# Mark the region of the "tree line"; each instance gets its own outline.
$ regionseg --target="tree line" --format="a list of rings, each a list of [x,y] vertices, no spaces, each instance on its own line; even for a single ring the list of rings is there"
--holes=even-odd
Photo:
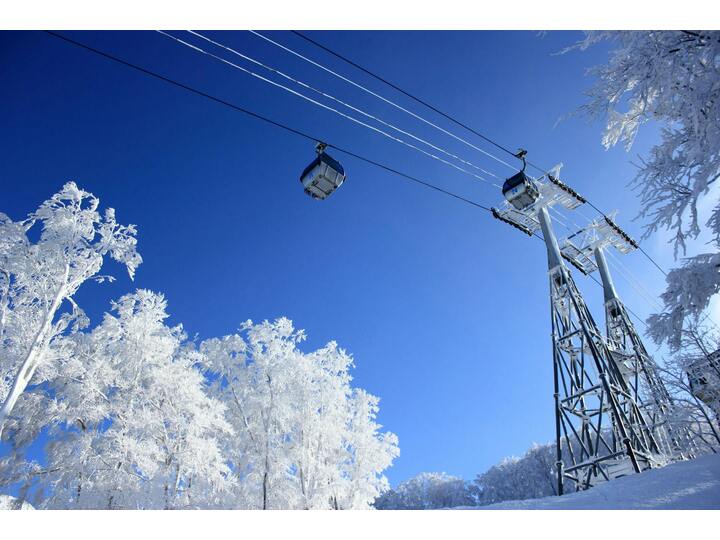
[[[190,340],[181,325],[169,326],[166,299],[159,293],[141,289],[122,296],[94,327],[73,296],[85,282],[112,280],[99,272],[108,257],[124,265],[132,278],[142,260],[136,249],[136,228],[118,224],[111,208],[100,214],[98,198],[70,182],[21,222],[0,213],[0,434],[8,450],[0,460],[0,488],[15,489],[38,508],[131,509],[223,508],[266,509],[367,508],[388,485],[383,472],[399,453],[397,437],[377,424],[378,398],[351,384],[352,357],[334,342],[307,353],[300,347],[306,336],[287,319],[243,323],[235,334],[200,341]],[[44,443],[45,460],[28,458],[31,446]]]

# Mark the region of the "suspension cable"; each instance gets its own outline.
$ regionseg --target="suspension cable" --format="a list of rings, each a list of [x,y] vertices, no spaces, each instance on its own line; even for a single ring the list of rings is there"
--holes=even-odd
[[[341,60],[394,89],[418,103],[426,107],[487,142],[510,155],[516,158],[516,154],[507,148],[481,133],[449,114],[444,112],[426,101],[405,90],[373,72],[331,49],[327,47],[298,31],[292,31],[292,33]],[[667,277],[668,273],[644,250],[642,246],[638,246],[640,251],[663,275]],[[527,160],[527,164],[544,174],[548,174],[548,170]],[[597,212],[605,218],[606,213],[588,200],[588,204]],[[298,56],[302,56],[276,43],[276,45],[287,50]],[[268,37],[262,36],[265,39],[272,42]],[[319,67],[323,67],[309,60],[308,60]],[[356,84],[351,81],[347,80],[352,84]],[[254,32],[257,35],[261,35]]]
[[[567,219],[565,215],[563,214],[552,205],[548,207],[551,214],[553,214],[553,221],[557,222],[567,230],[568,232],[572,233],[576,232],[566,223],[565,219]]]
[[[270,43],[325,71],[386,103],[457,140],[476,150],[513,170],[517,170],[516,166],[512,165],[468,141],[462,138],[415,113],[356,82],[318,63],[256,31],[248,30],[253,34]]]
[[[460,121],[423,100],[404,90],[398,86],[334,51],[326,47],[302,33],[301,32],[292,30],[292,33],[313,44],[323,50],[338,58],[378,80],[433,111],[461,127],[465,129],[513,157],[516,157],[516,153],[486,136],[478,132]]]
[[[405,90],[357,63],[323,45],[304,34],[298,31],[291,30],[292,33],[341,60],[394,89],[418,103],[426,107],[450,121],[472,133],[485,141],[511,156],[517,159],[517,153],[512,151],[503,145],[476,130],[447,113],[446,113],[424,100]],[[543,174],[548,174],[548,169],[539,166],[529,161],[526,163]],[[272,40],[263,36],[259,36],[270,41]],[[289,50],[292,54],[300,55]],[[276,44],[284,49],[282,45]]]
[[[302,131],[266,117],[260,114],[232,103],[140,66],[55,32],[45,30],[47,34],[110,60],[177,87],[225,106],[273,126],[277,127],[298,136],[314,142],[322,139]],[[432,190],[443,194],[492,214],[492,209],[472,200],[456,194],[429,182],[408,174],[339,146],[332,144],[326,145],[340,152],[377,167]],[[648,326],[633,311],[626,307],[631,314],[644,325]],[[535,232],[532,236],[544,242],[543,238]],[[589,276],[597,285],[602,286],[594,276]]]
[[[264,116],[242,107],[177,81],[105,52],[52,31],[44,31],[48,34],[76,46],[160,80],[225,106],[293,134],[311,141],[316,142],[322,139]],[[491,213],[491,208],[444,189],[432,183],[402,172],[389,166],[334,144],[327,143],[328,147],[367,163],[423,186],[461,201]]]
[[[643,255],[665,276],[667,277],[668,273],[648,254],[638,242],[638,248]],[[607,214],[600,209],[594,204],[589,200],[587,200],[588,204],[597,212],[602,216],[607,218]]]
[[[396,126],[374,115],[352,105],[334,96],[314,87],[307,83],[297,79],[277,69],[263,63],[249,56],[193,30],[188,30],[189,33],[231,53],[247,61],[257,65],[286,79],[300,86],[338,103],[345,107],[409,137],[430,147],[442,153],[478,170],[487,175],[498,178],[495,174],[483,168],[452,153],[447,150]],[[160,33],[175,40],[184,45],[187,45],[184,41],[176,38],[166,32],[158,31]]]
[[[291,94],[301,98],[319,107],[334,113],[348,120],[399,143],[458,170],[483,182],[492,183],[485,178],[440,157],[417,146],[363,121],[316,100],[289,87],[267,78],[228,60],[162,31],[156,31],[188,47],[213,58],[260,80],[271,85],[279,88]]]
[[[605,250],[609,255],[608,263],[616,272],[633,290],[652,310],[662,311],[662,306],[644,286],[635,277],[611,250]]]
[[[624,271],[635,284],[646,293],[647,296],[651,298],[656,305],[656,307],[660,307],[660,305],[657,301],[656,296],[644,285],[640,279],[636,277],[632,271],[624,264],[619,256],[611,251],[609,251],[611,259],[613,259],[619,268]]]
[[[633,310],[623,303],[623,305],[628,312],[639,322],[645,327],[648,328],[648,324],[636,314]],[[597,279],[594,275],[590,274],[588,274],[588,278],[589,276],[596,284],[602,288],[603,287],[601,282],[597,280]]]

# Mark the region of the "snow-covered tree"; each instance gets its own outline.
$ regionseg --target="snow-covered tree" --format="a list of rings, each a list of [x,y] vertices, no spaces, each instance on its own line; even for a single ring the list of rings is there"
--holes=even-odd
[[[460,506],[468,506],[475,505],[476,501],[472,495],[470,487],[462,478],[448,475],[444,473],[422,473],[402,483],[395,489],[387,491],[375,501],[375,508],[383,510],[415,510],[449,508]]]
[[[350,414],[347,429],[347,449],[350,455],[344,466],[342,484],[336,495],[336,508],[367,508],[375,499],[389,488],[387,478],[379,473],[390,466],[394,458],[399,455],[398,438],[393,432],[380,432],[381,426],[375,421],[379,408],[379,399],[360,389],[354,389],[350,399]]]
[[[555,443],[542,445],[534,444],[521,458],[515,457],[506,458],[501,462],[477,477],[474,483],[476,497],[480,505],[486,505],[508,500],[519,500],[557,495],[557,475]]]
[[[681,428],[688,430],[692,440],[683,445],[695,454],[720,451],[720,374],[720,359],[713,352],[720,348],[720,335],[715,327],[705,324],[691,323],[683,329],[679,350],[660,369],[667,386],[676,406],[670,421],[678,433],[682,433]]]
[[[380,432],[376,422],[377,398],[350,387],[352,358],[333,342],[311,353],[304,353],[297,347],[305,338],[304,332],[296,330],[288,319],[281,318],[273,322],[244,323],[242,333],[204,341],[199,349],[207,358],[208,368],[216,380],[214,387],[217,396],[227,407],[227,417],[236,433],[225,441],[225,452],[236,479],[235,500],[228,503],[233,507],[266,509],[367,508],[387,483],[382,472],[397,454],[397,440],[393,434]]]
[[[179,508],[220,506],[222,496],[229,487],[229,470],[220,449],[219,437],[231,434],[231,428],[224,418],[224,405],[206,394],[206,380],[197,365],[204,359],[186,340],[181,327],[169,327],[163,323],[167,316],[165,299],[145,289],[123,297],[113,304],[113,310],[91,333],[69,337],[68,354],[61,359],[57,370],[49,379],[46,400],[53,423],[51,429],[52,439],[47,448],[47,463],[42,480],[49,497],[43,506],[53,508]]]
[[[0,495],[0,511],[9,510],[35,510],[30,504],[23,500],[7,495]]]
[[[293,406],[297,399],[295,383],[300,378],[297,345],[304,337],[302,332],[296,332],[288,320],[280,320],[275,325],[267,322],[257,325],[247,322],[243,327],[247,336],[247,343],[242,335],[227,336],[221,339],[212,339],[202,343],[201,349],[208,357],[208,366],[218,377],[215,387],[218,396],[228,407],[228,418],[237,434],[227,441],[225,451],[238,481],[239,488],[234,504],[242,508],[256,508],[265,509],[294,507],[296,495],[295,483],[290,474],[291,463],[289,435],[297,421],[297,412]]]
[[[661,296],[665,309],[660,313],[651,315],[648,319],[648,333],[656,343],[666,342],[672,352],[677,352],[681,349],[685,328],[689,326],[693,327],[703,323],[706,317],[704,314],[710,300],[720,289],[720,253],[704,253],[685,259],[680,267],[670,270],[666,278],[666,289]],[[719,250],[720,244],[716,240],[713,245]]]
[[[106,255],[125,265],[131,278],[142,259],[136,251],[135,227],[117,224],[114,209],[108,208],[102,217],[98,211],[99,199],[70,182],[23,221],[13,221],[4,214],[0,214],[0,403],[0,437],[19,398],[29,384],[33,379],[39,366],[52,360],[51,351],[53,340],[67,331],[81,327],[86,322],[82,311],[72,299],[82,284],[91,279],[102,281],[111,277],[98,275]],[[33,242],[29,236],[40,228],[38,241]]]
[[[141,259],[135,250],[135,229],[117,225],[112,209],[98,215],[99,200],[70,183],[23,222],[15,222],[0,214],[0,397],[3,408],[0,430],[11,451],[0,458],[0,487],[15,487],[20,502],[30,499],[38,508],[304,508],[367,508],[388,485],[383,472],[398,454],[397,437],[377,424],[378,398],[351,386],[352,357],[334,342],[309,353],[298,348],[306,336],[287,319],[244,324],[240,333],[196,344],[188,340],[181,325],[169,326],[164,296],[143,289],[121,297],[93,328],[72,297],[84,281],[112,279],[98,274],[106,254],[125,265],[132,276]],[[45,459],[35,462],[26,457],[33,444],[46,438]]]
[[[701,228],[698,206],[720,174],[720,31],[614,31],[588,33],[585,40],[573,47],[583,49],[600,42],[609,41],[615,46],[608,63],[591,70],[598,81],[589,93],[590,101],[582,109],[589,114],[607,120],[603,143],[607,148],[621,142],[630,149],[641,125],[652,120],[663,125],[661,140],[640,163],[638,173],[632,184],[639,193],[642,204],[641,217],[647,220],[645,237],[660,230],[672,232],[676,258],[680,252],[685,256],[686,240],[700,236]],[[713,238],[713,251],[690,257],[668,274],[666,291],[662,296],[664,311],[650,317],[651,335],[658,343],[667,342],[673,350],[679,348],[683,326],[686,321],[698,322],[710,299],[720,288],[720,203],[712,201],[714,210],[705,224]]]
[[[301,508],[340,508],[339,499],[345,485],[345,462],[350,460],[349,451],[348,430],[352,408],[349,370],[352,364],[352,358],[332,341],[321,349],[308,354],[300,354],[297,358],[296,372],[299,377],[293,390],[298,399],[293,407],[297,415],[291,434],[292,445],[290,449],[292,468],[296,473],[296,479],[299,485],[299,500],[294,506]]]

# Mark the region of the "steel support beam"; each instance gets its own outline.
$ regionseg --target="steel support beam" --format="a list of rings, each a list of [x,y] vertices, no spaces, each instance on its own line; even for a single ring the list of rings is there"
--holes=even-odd
[[[553,351],[553,368],[558,478],[558,493],[583,489],[629,472],[640,472],[654,465],[649,457],[657,453],[657,444],[604,339],[563,261],[547,208],[542,206],[536,213],[546,243],[550,286]]]

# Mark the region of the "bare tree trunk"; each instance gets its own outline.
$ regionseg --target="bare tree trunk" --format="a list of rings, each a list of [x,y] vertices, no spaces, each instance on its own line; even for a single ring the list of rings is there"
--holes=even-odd
[[[307,491],[305,483],[305,478],[304,469],[301,463],[298,468],[299,474],[299,479],[301,488],[301,492],[303,496],[304,502],[304,509],[307,510],[309,509],[309,504]]]
[[[175,468],[175,476],[173,494],[173,499],[176,499],[179,490],[180,478],[180,467],[179,462],[176,461]]]
[[[78,506],[78,508],[80,504],[80,500],[82,489],[82,473],[81,471],[78,475],[78,481],[76,491],[76,506]]]
[[[188,478],[186,491],[186,503],[188,508],[192,507],[191,495],[192,483],[192,476],[191,476],[189,477]]]
[[[262,509],[267,511],[268,493],[268,470],[267,472],[268,464],[266,458],[265,469],[266,469],[263,478],[263,505]]]

